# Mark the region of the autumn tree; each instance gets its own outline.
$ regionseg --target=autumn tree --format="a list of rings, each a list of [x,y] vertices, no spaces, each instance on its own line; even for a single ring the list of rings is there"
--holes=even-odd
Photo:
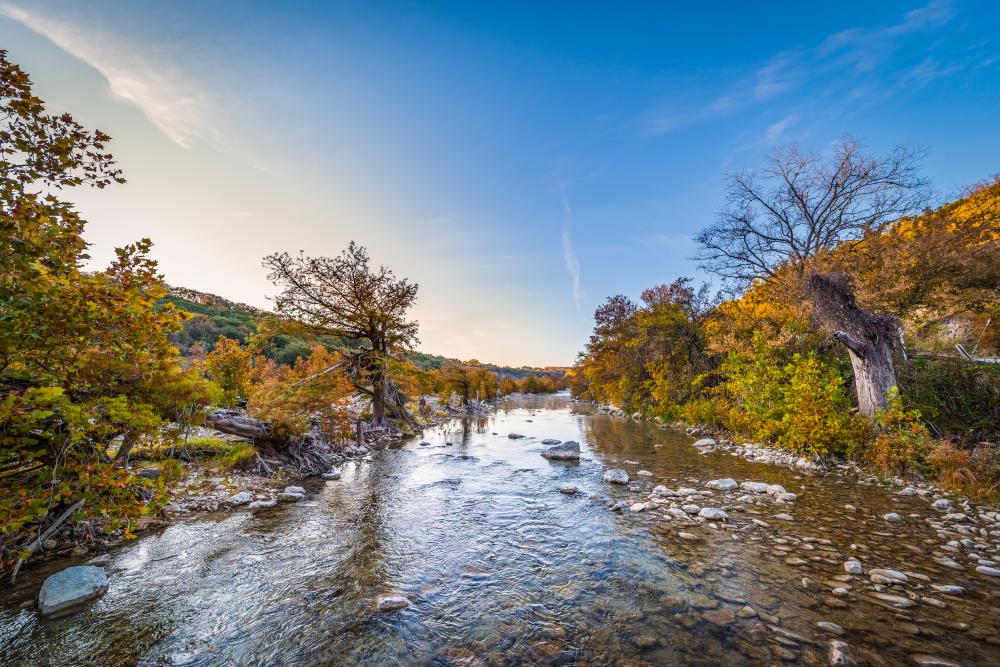
[[[379,428],[386,425],[387,394],[396,410],[400,410],[402,401],[391,378],[391,369],[400,352],[411,349],[417,341],[417,323],[407,319],[407,313],[415,301],[418,286],[404,278],[397,278],[391,270],[383,266],[372,268],[366,248],[351,242],[345,251],[333,258],[277,253],[264,258],[264,266],[269,269],[269,279],[283,291],[274,300],[276,311],[290,330],[315,336],[324,335],[349,339],[359,348],[347,355],[344,365],[357,391],[370,397],[372,406],[372,425]]]
[[[895,148],[885,157],[868,157],[859,141],[849,138],[840,142],[832,155],[806,153],[795,146],[776,149],[760,170],[737,173],[730,178],[727,207],[721,211],[715,223],[698,235],[702,267],[723,277],[732,286],[743,289],[758,280],[776,280],[784,276],[802,282],[808,271],[815,271],[813,259],[836,248],[847,249],[861,242],[865,235],[879,232],[898,218],[919,211],[925,200],[924,181],[916,174],[920,153],[908,148]],[[855,370],[857,395],[872,398],[861,403],[862,412],[874,420],[876,411],[887,407],[887,390],[897,383],[891,357],[893,338],[887,338],[878,317],[859,308],[847,283],[819,275],[804,289],[822,315],[823,323],[836,332],[835,338],[845,345]],[[861,332],[855,328],[865,322],[878,324],[873,330]],[[816,304],[821,298],[834,300]],[[871,345],[865,341],[880,341]]]
[[[227,407],[234,407],[240,399],[246,399],[249,393],[251,374],[253,367],[253,355],[249,350],[242,347],[238,341],[220,335],[213,350],[205,356],[203,367],[207,377],[218,385],[222,392],[221,403]]]
[[[146,507],[150,483],[138,480],[125,470],[133,443],[149,435],[184,401],[206,401],[209,394],[194,373],[184,372],[166,334],[179,328],[183,315],[171,306],[156,309],[155,304],[166,292],[155,262],[148,257],[151,244],[147,239],[118,249],[110,267],[94,273],[83,272],[87,246],[82,237],[85,222],[60,193],[77,185],[101,188],[124,181],[105,145],[109,137],[99,131],[87,131],[68,114],[48,115],[41,100],[32,94],[29,77],[0,50],[0,477],[0,561],[25,557],[38,546],[39,538],[74,516],[98,516],[105,528],[127,527]]]

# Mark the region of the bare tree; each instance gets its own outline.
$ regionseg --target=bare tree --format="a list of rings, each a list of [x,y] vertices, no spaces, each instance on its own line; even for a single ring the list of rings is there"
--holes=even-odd
[[[744,288],[755,280],[775,277],[778,266],[789,265],[801,277],[808,259],[841,243],[860,240],[866,232],[880,229],[899,217],[920,211],[926,201],[925,182],[916,174],[921,151],[903,147],[894,148],[885,158],[867,157],[860,142],[849,137],[842,140],[830,156],[805,152],[795,145],[777,149],[769,155],[763,169],[735,173],[730,177],[727,197],[728,205],[719,213],[716,221],[697,236],[700,251],[696,255],[703,268],[722,277],[734,288]]]
[[[406,313],[415,301],[418,286],[404,278],[398,278],[386,267],[370,268],[366,249],[352,242],[345,251],[333,258],[277,253],[266,257],[262,263],[270,270],[269,279],[284,291],[274,298],[276,312],[287,321],[313,335],[328,335],[350,339],[360,345],[360,350],[348,355],[348,372],[358,391],[372,398],[372,426],[384,427],[387,393],[397,403],[398,390],[388,375],[388,363],[399,352],[410,349],[417,343],[418,323],[406,320]]]
[[[916,174],[921,152],[897,146],[884,158],[866,156],[859,141],[845,137],[829,157],[805,152],[794,146],[774,150],[763,169],[734,174],[729,181],[728,206],[719,213],[717,221],[698,235],[700,266],[723,277],[731,287],[744,288],[756,280],[777,279],[781,270],[801,281],[810,267],[810,259],[835,247],[858,242],[867,234],[880,231],[900,217],[920,211],[926,200],[925,181]],[[898,325],[892,317],[869,313],[858,306],[847,279],[841,276],[812,275],[805,285],[816,319],[846,347],[851,358],[860,411],[871,418],[887,404],[887,393],[897,383],[891,355]]]

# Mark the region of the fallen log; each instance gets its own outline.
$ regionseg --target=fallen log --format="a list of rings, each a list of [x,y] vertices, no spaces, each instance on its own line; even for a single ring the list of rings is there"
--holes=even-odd
[[[269,422],[249,417],[237,410],[225,409],[220,409],[209,414],[206,419],[206,426],[227,434],[240,436],[256,441],[283,443],[287,443],[287,439],[277,437],[273,432]]]

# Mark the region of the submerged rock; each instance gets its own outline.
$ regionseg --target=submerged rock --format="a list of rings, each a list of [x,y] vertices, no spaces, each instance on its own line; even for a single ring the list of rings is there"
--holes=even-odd
[[[399,595],[386,595],[377,599],[377,607],[379,611],[394,611],[410,606],[410,601],[406,598]]]
[[[580,457],[580,448],[578,444],[574,442],[567,442],[549,448],[540,453],[542,457],[552,460],[578,460]]]
[[[844,569],[847,574],[851,574],[860,575],[864,573],[863,566],[861,562],[856,559],[852,558],[847,560],[844,564]]]
[[[893,523],[897,523],[902,521],[902,517],[898,513],[892,512],[886,514],[882,516],[883,520]]]
[[[507,437],[510,439],[521,439],[525,437],[524,435],[515,433],[509,433]]]
[[[870,569],[869,574],[873,577],[881,577],[893,581],[901,583],[908,583],[909,580],[906,574],[896,570],[881,568]]]
[[[709,520],[718,521],[725,521],[728,517],[727,513],[721,509],[710,507],[705,507],[698,512],[698,516]]]
[[[107,591],[109,583],[105,570],[101,567],[91,566],[74,566],[61,571],[47,578],[41,587],[38,598],[38,608],[42,616],[49,617],[65,616],[72,613],[83,604],[100,596]]]
[[[627,484],[629,481],[629,476],[625,470],[616,468],[612,468],[610,469],[606,469],[603,474],[603,480],[610,483],[621,484]]]
[[[569,495],[573,495],[577,493],[576,487],[570,486],[564,486],[559,488],[559,492],[563,494]]]
[[[846,642],[839,640],[832,640],[829,645],[829,664],[833,667],[850,667],[857,664],[851,656],[850,647]]]
[[[543,440],[542,439],[541,444],[546,445],[557,445],[561,443],[561,441],[557,439],[548,438]]]

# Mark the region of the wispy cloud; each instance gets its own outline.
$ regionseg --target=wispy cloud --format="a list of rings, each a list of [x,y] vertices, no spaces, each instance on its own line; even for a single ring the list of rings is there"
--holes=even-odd
[[[785,119],[769,126],[766,133],[768,141],[777,140],[798,114],[789,114],[785,103],[790,93],[801,93],[797,102],[799,114],[819,109],[829,111],[848,102],[857,103],[859,91],[876,91],[875,95],[864,101],[872,102],[966,69],[966,63],[935,60],[924,54],[925,61],[914,64],[910,55],[901,53],[908,39],[923,39],[952,20],[956,14],[953,3],[946,0],[933,0],[923,7],[907,12],[895,23],[874,27],[856,27],[834,33],[811,46],[802,46],[780,52],[740,76],[733,78],[713,95],[676,92],[671,101],[644,115],[640,123],[643,133],[660,136],[683,127],[727,117],[780,100],[786,113]],[[676,100],[685,100],[679,107]]]
[[[62,21],[12,4],[2,3],[0,7],[0,14],[20,23],[47,39],[67,53],[97,70],[107,81],[109,94],[113,99],[135,106],[161,131],[173,142],[183,147],[190,147],[196,139],[218,141],[210,120],[210,100],[181,74],[141,54],[140,50],[126,45],[116,36],[73,22]]]
[[[797,119],[797,115],[793,114],[786,117],[768,126],[765,133],[765,141],[769,143],[773,143],[779,140],[786,129],[794,123]]]
[[[582,313],[581,300],[581,273],[580,264],[572,242],[573,212],[566,191],[565,184],[562,179],[557,179],[557,183],[564,213],[563,217],[562,240],[564,266],[572,279],[574,303],[578,311]]]

